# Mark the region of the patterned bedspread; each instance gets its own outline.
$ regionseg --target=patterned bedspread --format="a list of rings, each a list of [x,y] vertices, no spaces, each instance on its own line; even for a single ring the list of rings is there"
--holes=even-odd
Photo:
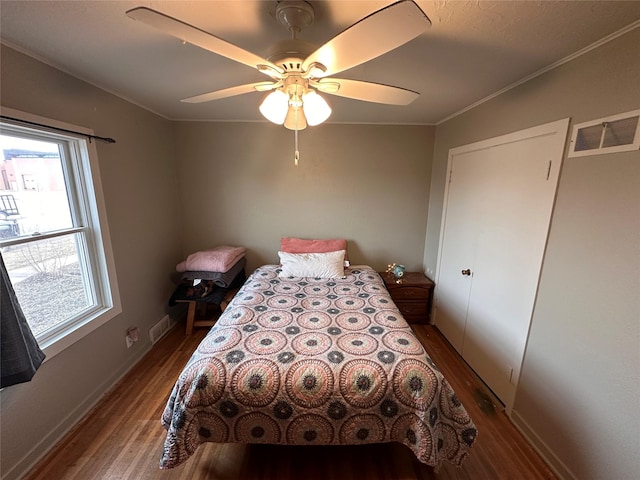
[[[251,275],[188,362],[176,383],[162,417],[167,434],[160,468],[172,468],[187,460],[202,442],[233,442],[306,445],[379,443],[396,441],[406,444],[421,462],[436,467],[445,460],[457,465],[463,461],[476,437],[476,428],[447,381],[437,369],[391,299],[380,276],[369,267],[351,267],[345,279],[278,278],[278,266],[268,265],[259,268]]]

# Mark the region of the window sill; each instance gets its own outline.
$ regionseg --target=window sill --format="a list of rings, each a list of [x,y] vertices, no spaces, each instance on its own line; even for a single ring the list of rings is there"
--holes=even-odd
[[[48,339],[39,345],[46,356],[44,362],[47,362],[69,347],[82,339],[118,315],[123,312],[120,305],[104,308],[80,322],[72,329],[68,329],[56,336]]]

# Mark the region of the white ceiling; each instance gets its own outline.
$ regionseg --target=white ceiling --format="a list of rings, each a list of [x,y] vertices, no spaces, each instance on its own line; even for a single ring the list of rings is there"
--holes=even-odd
[[[269,46],[289,37],[289,32],[273,18],[276,1],[159,1],[137,0],[107,1],[26,1],[0,0],[0,36],[3,42],[104,89],[170,119],[233,121],[264,121],[257,108],[263,94],[252,93],[202,104],[183,104],[180,99],[206,92],[269,79],[254,69],[177,40],[126,16],[124,11],[137,6],[150,7],[198,27],[260,56],[266,56]],[[401,47],[376,59],[341,73],[340,77],[393,85],[420,92],[420,97],[409,106],[387,106],[331,96],[326,96],[334,111],[328,122],[368,123],[434,124],[510,85],[555,63],[632,24],[640,25],[640,1],[446,1],[418,0],[418,4],[431,19],[432,27],[425,33]],[[320,45],[365,16],[389,4],[393,0],[371,1],[313,1],[315,22],[301,32],[300,38]]]

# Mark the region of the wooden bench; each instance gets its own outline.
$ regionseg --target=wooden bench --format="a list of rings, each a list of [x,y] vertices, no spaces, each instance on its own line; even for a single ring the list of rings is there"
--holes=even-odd
[[[203,327],[210,327],[214,325],[220,315],[226,308],[237,292],[237,288],[228,291],[219,305],[211,303],[193,300],[183,300],[177,299],[176,302],[184,303],[188,303],[188,307],[186,327],[186,335],[191,335],[194,328]]]

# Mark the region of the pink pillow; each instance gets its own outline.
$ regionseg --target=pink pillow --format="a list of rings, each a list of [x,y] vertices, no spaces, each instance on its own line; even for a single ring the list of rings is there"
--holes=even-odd
[[[283,237],[281,240],[281,244],[280,251],[288,253],[298,254],[303,253],[325,253],[343,250],[347,250],[347,239],[326,239],[312,240],[293,237]],[[349,258],[345,252],[345,260]]]

